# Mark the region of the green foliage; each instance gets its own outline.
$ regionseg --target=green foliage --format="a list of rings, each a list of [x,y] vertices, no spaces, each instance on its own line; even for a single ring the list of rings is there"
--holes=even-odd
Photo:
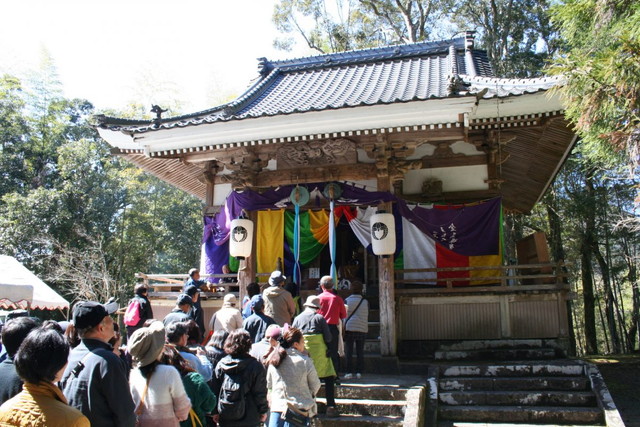
[[[426,40],[434,35],[428,30],[434,27],[436,21],[453,5],[453,0],[418,1],[364,0],[281,0],[275,4],[272,19],[277,29],[287,36],[282,39],[278,39],[273,43],[278,49],[289,50],[295,43],[294,35],[302,38],[308,47],[321,53],[328,53]]]
[[[560,90],[567,103],[566,114],[576,126],[578,133],[588,146],[590,151],[601,152],[608,149],[601,147],[608,145],[626,154],[633,166],[637,168],[640,140],[640,3],[632,1],[568,0],[553,8],[553,20],[560,29],[565,45],[549,71],[566,76],[566,85]]]
[[[60,97],[53,65],[49,64],[31,77],[25,89],[19,79],[8,75],[0,79],[0,121],[2,180],[0,184],[0,246],[2,253],[15,256],[71,300],[86,298],[103,300],[113,295],[123,299],[130,294],[135,272],[173,272],[185,270],[199,260],[201,233],[201,201],[143,172],[135,166],[110,154],[110,148],[87,122],[95,110],[88,101]]]
[[[273,21],[277,29],[287,37],[274,41],[276,48],[288,50],[296,43],[294,36],[300,36],[307,46],[321,53],[327,53],[452,37],[467,30],[477,30],[479,45],[486,49],[496,75],[503,77],[530,77],[539,75],[545,62],[557,47],[557,36],[550,25],[547,0],[526,0],[515,2],[511,0],[474,1],[468,0],[395,1],[391,0],[280,0],[274,7]]]

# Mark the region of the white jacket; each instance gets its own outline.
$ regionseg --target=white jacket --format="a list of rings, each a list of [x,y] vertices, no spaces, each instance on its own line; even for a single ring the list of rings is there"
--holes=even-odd
[[[347,306],[347,320],[345,326],[345,331],[368,333],[368,325],[369,305],[367,300],[363,299],[362,295],[354,294],[345,299],[345,303]],[[361,299],[362,303],[360,304]]]

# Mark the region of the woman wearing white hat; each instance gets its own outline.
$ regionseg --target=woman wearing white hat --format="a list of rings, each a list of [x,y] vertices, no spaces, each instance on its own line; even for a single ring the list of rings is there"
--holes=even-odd
[[[130,389],[136,408],[136,413],[139,426],[168,427],[179,427],[180,421],[188,419],[191,403],[185,391],[180,374],[173,366],[160,364],[158,360],[163,350],[165,343],[165,331],[162,322],[154,321],[149,327],[136,330],[129,339],[128,350],[133,359],[134,367],[130,374]]]
[[[243,320],[240,311],[236,307],[237,300],[234,294],[228,293],[230,294],[225,295],[222,308],[217,311],[212,317],[209,323],[210,330],[214,332],[218,330],[223,329],[230,333],[231,332],[242,327]]]

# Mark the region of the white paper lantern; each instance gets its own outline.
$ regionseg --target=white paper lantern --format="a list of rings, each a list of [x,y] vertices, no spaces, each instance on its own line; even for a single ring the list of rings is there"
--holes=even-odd
[[[383,256],[388,255],[394,255],[396,248],[395,221],[393,214],[382,211],[379,211],[370,217],[370,229],[372,241],[372,249],[374,254]]]
[[[254,225],[252,221],[247,219],[234,219],[231,223],[229,246],[230,255],[242,259],[251,256]]]

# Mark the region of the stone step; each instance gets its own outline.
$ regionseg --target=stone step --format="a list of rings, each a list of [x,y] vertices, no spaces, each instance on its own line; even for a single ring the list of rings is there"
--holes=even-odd
[[[545,390],[559,390],[586,391],[590,389],[590,384],[589,379],[585,377],[572,376],[570,377],[518,377],[508,378],[458,377],[449,377],[440,379],[438,388],[442,391],[522,391]]]
[[[516,424],[510,423],[484,423],[466,422],[446,420],[444,421],[440,421],[437,423],[437,427],[557,427],[557,424],[548,424],[540,423],[532,424],[520,423]],[[592,425],[586,424],[581,424],[580,427],[600,427],[604,424],[596,424]],[[575,425],[565,425],[565,427],[570,427]]]
[[[584,364],[574,364],[547,362],[541,363],[522,363],[500,364],[482,364],[466,365],[444,366],[440,366],[440,377],[453,377],[462,376],[469,377],[473,376],[482,377],[515,377],[538,376],[579,376],[584,375]]]
[[[526,406],[596,406],[596,397],[592,392],[582,391],[544,391],[540,392],[522,391],[453,391],[439,393],[438,397],[440,404],[451,405],[506,405],[511,406],[515,405]]]
[[[336,406],[340,414],[347,414],[371,416],[381,416],[404,417],[405,405],[405,401],[386,400],[352,399],[335,398]],[[316,398],[318,408],[318,412],[324,414],[326,411],[326,398]]]
[[[311,426],[316,427],[362,427],[371,426],[390,427],[403,426],[403,417],[383,416],[367,416],[348,414],[343,414],[338,417],[332,418],[327,418],[322,413],[312,420]]]
[[[398,400],[405,401],[408,388],[393,386],[385,386],[366,383],[357,384],[341,380],[342,382],[340,386],[335,387],[335,392],[336,398],[355,399],[380,400]],[[320,397],[325,397],[325,389],[323,385],[316,396]]]
[[[364,370],[363,374],[366,376],[372,375],[393,375],[400,374],[400,367],[399,360],[394,357],[388,357],[380,356],[380,353],[369,353],[365,352],[364,357]],[[341,358],[340,373],[341,378],[346,373],[347,363],[345,357]],[[357,362],[355,353],[353,356],[353,364]],[[408,372],[407,374],[411,375],[414,373]]]
[[[587,424],[591,425],[603,423],[604,419],[602,411],[597,408],[573,407],[541,407],[507,406],[444,406],[438,409],[438,416],[440,420],[448,420],[492,423],[496,422],[529,423],[545,423],[559,425]]]
[[[439,350],[435,352],[434,359],[438,361],[446,361],[483,360],[530,360],[555,359],[559,356],[554,348],[529,348],[517,349],[509,348],[507,349],[486,349],[468,350],[446,351]]]
[[[553,339],[499,339],[497,340],[468,340],[450,343],[441,343],[438,348],[439,350],[446,351],[462,351],[471,350],[494,349],[525,348],[551,348],[560,349],[560,345]]]

